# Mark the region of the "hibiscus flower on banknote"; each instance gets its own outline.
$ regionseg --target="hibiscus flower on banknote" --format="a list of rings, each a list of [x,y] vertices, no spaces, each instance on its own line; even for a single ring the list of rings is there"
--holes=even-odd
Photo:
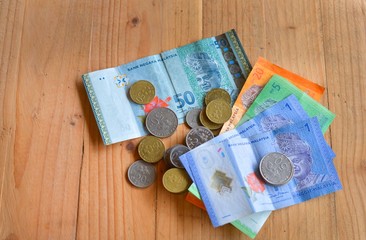
[[[168,103],[171,99],[170,95],[169,97],[168,97],[164,100],[161,99],[157,96],[155,96],[153,100],[150,103],[143,105],[143,109],[145,113],[146,114],[147,114],[152,110],[156,108],[163,107],[168,107],[169,105]]]
[[[156,108],[165,107],[165,108],[169,106],[168,102],[172,99],[171,98],[170,96],[168,97],[164,100],[161,99],[157,96],[155,96],[151,102],[140,107],[144,110],[145,115],[141,116],[138,116],[139,119],[143,122],[144,122],[147,114],[151,111]]]
[[[265,186],[264,181],[257,177],[257,175],[253,172],[246,176],[245,180],[248,184],[249,187],[243,187],[243,189],[252,200],[255,201],[256,199],[256,194],[260,194],[264,192],[265,190]]]

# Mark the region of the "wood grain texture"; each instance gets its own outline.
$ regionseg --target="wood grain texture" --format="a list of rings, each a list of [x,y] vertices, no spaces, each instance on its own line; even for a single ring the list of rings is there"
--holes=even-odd
[[[0,106],[0,239],[250,239],[230,225],[214,229],[206,213],[185,201],[185,194],[171,194],[164,190],[161,181],[165,169],[162,163],[157,164],[158,175],[156,183],[143,191],[129,185],[126,175],[128,166],[139,157],[136,150],[140,138],[104,147],[80,77],[83,73],[114,66],[179,46],[235,28],[252,63],[260,56],[326,87],[326,93],[321,102],[338,115],[325,136],[337,155],[334,161],[343,185],[343,190],[299,205],[273,212],[256,239],[366,239],[366,194],[363,189],[366,183],[366,149],[364,124],[366,117],[365,91],[366,87],[366,2],[361,0],[334,0],[330,1],[304,0],[262,1],[194,0],[134,0],[50,1],[0,0]],[[182,124],[173,136],[163,140],[166,147],[183,142],[188,128]]]

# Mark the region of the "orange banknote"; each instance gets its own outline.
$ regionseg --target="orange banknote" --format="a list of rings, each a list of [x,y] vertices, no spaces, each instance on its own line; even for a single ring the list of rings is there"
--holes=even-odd
[[[202,201],[194,195],[192,193],[188,192],[185,199],[187,201],[204,210],[206,210],[205,206],[203,202],[204,201]]]
[[[324,87],[310,81],[291,72],[276,65],[261,57],[260,57],[254,66],[246,81],[239,94],[233,106],[232,110],[232,114],[230,118],[223,126],[220,132],[221,133],[228,131],[232,129],[236,126],[252,103],[257,96],[272,76],[276,74],[281,76],[285,78],[307,94],[314,99],[318,101],[320,100],[324,92]]]

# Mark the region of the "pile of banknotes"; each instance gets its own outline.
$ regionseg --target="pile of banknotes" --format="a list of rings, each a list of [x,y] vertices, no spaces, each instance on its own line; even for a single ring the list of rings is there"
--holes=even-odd
[[[225,123],[220,135],[186,154],[180,157],[183,164],[195,183],[190,188],[187,200],[207,210],[214,227],[230,223],[249,236],[254,238],[261,228],[272,211],[340,190],[342,187],[333,163],[334,153],[325,140],[323,135],[327,130],[333,120],[335,115],[318,102],[324,92],[324,88],[273,64],[263,58],[259,58],[242,89],[233,107],[232,116],[229,121]],[[276,186],[265,181],[260,173],[260,161],[267,155],[274,152],[282,153],[290,159],[294,167],[293,178],[284,185]],[[203,205],[200,201],[196,199],[203,199]]]
[[[206,210],[214,227],[230,223],[248,236],[254,238],[270,215],[271,211],[283,208],[334,192],[342,188],[333,161],[335,154],[323,136],[336,116],[319,102],[325,90],[322,86],[303,78],[260,57],[252,68],[234,29],[219,36],[208,38],[174,49],[113,68],[93,72],[83,75],[83,81],[103,140],[106,145],[151,134],[158,137],[169,137],[172,132],[159,136],[160,132],[154,133],[149,129],[147,116],[165,107],[175,114],[178,124],[185,122],[192,128],[191,132],[194,137],[201,136],[204,141],[197,144],[196,140],[186,141],[187,147],[182,145],[172,146],[159,155],[171,169],[167,171],[162,180],[166,189],[171,192],[182,192],[191,181],[185,177],[181,187],[167,181],[174,178],[184,170],[193,182],[185,199],[190,202]],[[136,182],[136,187],[146,187],[156,178],[153,166],[148,161],[155,162],[159,160],[146,155],[142,160],[137,161],[129,169],[129,176],[141,176],[141,169],[148,175],[149,183]],[[134,84],[142,79],[155,87],[151,102],[135,102],[130,100],[139,94],[139,87],[131,97],[128,92]],[[222,90],[226,93],[215,107],[206,114],[205,99],[208,93]],[[223,98],[227,98],[232,111],[228,111]],[[212,133],[206,132],[207,128],[211,128]],[[199,126],[206,121],[205,127]]]

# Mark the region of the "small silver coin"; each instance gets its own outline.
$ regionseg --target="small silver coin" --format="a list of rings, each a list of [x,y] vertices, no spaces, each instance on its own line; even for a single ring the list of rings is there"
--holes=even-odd
[[[170,153],[172,149],[172,147],[171,147],[169,148],[165,151],[163,158],[165,163],[165,164],[169,166],[170,168],[169,164],[170,166],[170,158],[169,160],[170,156]]]
[[[153,165],[142,160],[138,160],[129,166],[128,171],[128,173],[127,173],[129,181],[135,186],[141,188],[145,188],[149,186],[155,181],[156,177],[156,173],[155,168]]]
[[[202,125],[199,118],[200,113],[202,109],[198,108],[197,108],[190,110],[186,115],[186,122],[190,128],[194,128]]]
[[[182,155],[190,150],[189,148],[183,145],[178,144],[174,146],[173,146],[170,152],[169,157],[170,162],[173,167],[181,168],[185,168],[184,167],[179,158]]]
[[[170,155],[171,151],[173,147],[168,148],[166,151],[165,151],[163,159],[164,159],[165,165],[166,165],[167,169],[172,168],[174,167],[171,162]]]
[[[203,127],[199,126],[201,127],[197,127],[190,130],[186,136],[186,145],[187,145],[189,149],[193,149],[198,146],[206,142],[214,137],[213,133],[207,128]]]
[[[289,158],[285,155],[277,152],[273,152],[268,154],[261,159],[259,167],[259,171],[264,180],[270,184],[275,185],[283,185],[287,183],[292,179],[294,172],[294,168],[293,164]]]
[[[148,131],[153,135],[157,137],[164,138],[172,135],[175,131],[178,125],[178,119],[176,115],[171,109],[167,108],[155,108],[147,115],[145,123]]]

